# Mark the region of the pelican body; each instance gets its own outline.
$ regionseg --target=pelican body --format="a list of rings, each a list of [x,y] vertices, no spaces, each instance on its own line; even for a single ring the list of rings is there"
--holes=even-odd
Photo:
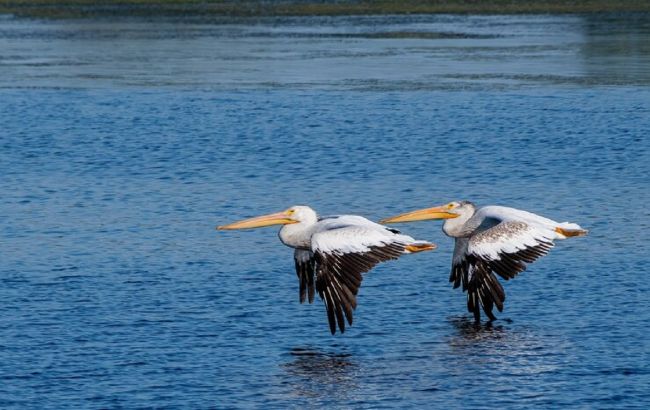
[[[294,258],[296,271],[299,281],[299,299],[301,304],[307,300],[312,304],[316,290],[325,304],[331,333],[336,333],[337,325],[342,334],[345,330],[345,319],[351,325],[353,321],[353,312],[357,304],[356,298],[362,279],[362,275],[380,262],[398,258],[403,254],[413,253],[435,249],[435,245],[429,242],[416,240],[395,230],[355,215],[344,215],[319,218],[314,210],[306,206],[294,206],[284,211],[253,218],[218,227],[218,231],[282,225],[278,235],[282,243],[294,249]]]
[[[554,241],[576,236],[584,236],[588,232],[575,223],[559,222],[525,211],[501,206],[487,206],[479,208],[469,201],[455,201],[442,206],[417,210],[382,220],[381,223],[391,223],[438,219],[445,219],[442,230],[446,235],[455,239],[450,281],[455,289],[462,284],[463,291],[467,291],[467,303],[468,311],[473,313],[476,321],[480,321],[481,307],[490,320],[496,319],[493,313],[494,305],[501,313],[506,293],[494,273],[507,281],[527,269],[526,265],[547,254],[554,245]]]

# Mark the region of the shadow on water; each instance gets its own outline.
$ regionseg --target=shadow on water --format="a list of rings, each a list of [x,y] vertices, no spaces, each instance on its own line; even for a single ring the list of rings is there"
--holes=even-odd
[[[478,323],[466,316],[449,317],[448,320],[457,331],[457,336],[451,339],[451,344],[464,344],[476,342],[483,342],[500,340],[508,337],[508,330],[505,326],[513,322],[507,319],[501,319],[494,322],[484,322]]]
[[[501,350],[505,349],[511,352],[520,349],[526,349],[531,339],[536,339],[531,330],[524,329],[520,329],[515,326],[511,326],[513,322],[507,319],[500,319],[496,321],[476,323],[473,319],[466,316],[449,317],[448,320],[456,330],[456,334],[450,337],[449,344],[453,351],[457,351],[463,355],[488,352],[492,355],[499,355]]]
[[[512,321],[504,320],[477,324],[473,320],[466,317],[453,317],[447,320],[455,327],[457,333],[450,336],[448,341],[450,352],[458,366],[458,371],[471,373],[477,371],[482,373],[490,370],[496,370],[500,377],[513,376],[533,376],[541,373],[556,372],[563,366],[567,348],[567,342],[561,335],[546,334],[527,327],[515,326]]]
[[[358,388],[355,375],[358,371],[358,366],[354,361],[349,353],[324,352],[317,348],[307,347],[295,347],[290,350],[289,355],[292,359],[281,365],[283,369],[290,378],[290,382],[294,396],[314,398],[325,397],[336,400],[346,398]]]

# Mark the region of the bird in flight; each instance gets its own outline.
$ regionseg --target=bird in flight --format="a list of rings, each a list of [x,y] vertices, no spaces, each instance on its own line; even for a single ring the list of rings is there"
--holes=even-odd
[[[345,318],[350,326],[353,321],[353,311],[357,305],[356,297],[363,278],[362,274],[369,271],[378,263],[399,258],[401,255],[436,249],[436,245],[430,242],[417,240],[396,230],[371,221],[363,217],[354,215],[342,215],[319,218],[316,212],[308,206],[293,206],[283,211],[248,219],[217,227],[218,230],[230,230],[282,225],[278,235],[282,243],[294,249],[294,258],[296,271],[299,281],[299,299],[301,304],[308,300],[312,304],[316,290],[325,304],[331,333],[336,334],[337,324],[342,334],[345,330]]]
[[[526,265],[547,254],[554,245],[555,240],[587,235],[588,231],[581,228],[578,224],[566,222],[561,223],[526,211],[500,206],[487,206],[479,208],[470,201],[454,201],[445,205],[418,210],[383,219],[380,223],[392,223],[439,219],[444,219],[443,231],[446,235],[455,239],[450,278],[454,288],[462,287],[463,291],[467,292],[467,307],[469,312],[473,313],[476,321],[480,321],[481,307],[490,320],[496,319],[493,313],[494,305],[501,313],[506,293],[494,273],[507,281],[527,269]]]

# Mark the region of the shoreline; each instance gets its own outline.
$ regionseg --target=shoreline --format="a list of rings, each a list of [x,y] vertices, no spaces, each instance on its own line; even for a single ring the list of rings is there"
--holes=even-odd
[[[478,1],[474,0],[380,1],[349,1],[333,3],[318,1],[250,1],[238,2],[230,0],[126,0],[108,1],[86,0],[71,0],[63,2],[51,0],[0,0],[0,14],[9,14],[17,17],[65,19],[107,17],[180,17],[203,18],[278,17],[369,15],[442,14],[567,14],[616,13],[650,13],[650,1],[636,0],[620,0],[616,1],[598,0],[526,0],[522,1],[500,0]]]

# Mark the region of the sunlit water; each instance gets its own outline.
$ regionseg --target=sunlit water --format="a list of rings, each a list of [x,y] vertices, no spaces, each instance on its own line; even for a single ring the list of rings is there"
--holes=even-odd
[[[649,286],[650,196],[650,24],[645,16],[360,17],[241,21],[230,24],[203,21],[55,22],[0,19],[0,406],[23,408],[193,408],[329,406],[343,408],[520,408],[528,406],[590,408],[647,408],[650,403]],[[506,286],[506,309],[492,325],[475,326],[466,312],[464,295],[447,284],[452,245],[434,221],[401,226],[406,233],[438,243],[440,249],[379,266],[364,278],[354,325],[342,335],[330,336],[323,304],[300,305],[291,251],[278,241],[275,229],[217,233],[215,225],[307,203],[323,214],[358,213],[374,219],[455,199],[514,206],[590,228],[590,236],[565,241]]]

